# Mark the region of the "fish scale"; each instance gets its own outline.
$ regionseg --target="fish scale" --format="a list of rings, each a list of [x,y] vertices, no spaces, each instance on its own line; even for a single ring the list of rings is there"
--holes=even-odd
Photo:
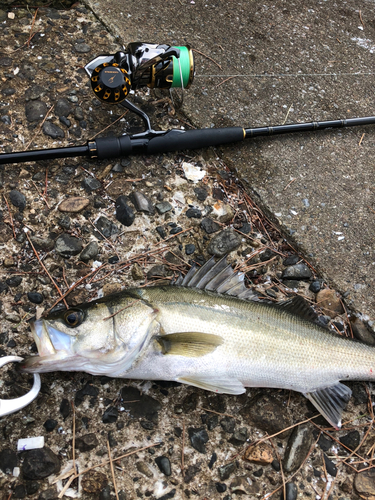
[[[225,258],[215,263],[212,258],[201,269],[192,268],[184,279],[178,278],[173,286],[160,286],[132,289],[88,303],[35,322],[32,328],[40,355],[25,360],[24,371],[39,372],[62,370],[83,370],[93,374],[139,379],[176,381],[219,393],[242,394],[246,387],[264,387],[295,390],[304,394],[335,428],[340,427],[342,413],[351,395],[351,389],[339,381],[350,380],[374,380],[375,348],[338,335],[315,323],[315,314],[298,295],[279,304],[261,303],[252,290],[245,288],[243,273],[233,273]]]

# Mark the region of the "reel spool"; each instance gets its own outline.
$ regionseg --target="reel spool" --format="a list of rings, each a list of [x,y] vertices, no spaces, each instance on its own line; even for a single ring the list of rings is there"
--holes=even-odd
[[[131,90],[144,86],[163,89],[178,88],[186,89],[190,86],[194,77],[194,61],[192,51],[188,46],[173,47],[166,45],[160,45],[136,42],[128,44],[124,52],[120,51],[113,55],[101,55],[92,60],[85,66],[85,70],[90,78],[92,89],[97,98],[103,102],[112,103],[120,103],[125,100]]]

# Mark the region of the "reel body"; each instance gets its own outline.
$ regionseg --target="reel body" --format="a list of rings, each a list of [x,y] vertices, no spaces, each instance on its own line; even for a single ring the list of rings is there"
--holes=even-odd
[[[192,83],[194,76],[194,61],[192,51],[188,46],[173,47],[168,45],[161,45],[137,42],[133,42],[128,45],[124,51],[120,51],[113,55],[101,55],[92,60],[85,66],[85,70],[90,78],[92,89],[97,98],[104,102],[111,103],[120,103],[125,100],[131,90],[135,90],[140,87],[145,86],[164,89],[175,88],[188,88]]]

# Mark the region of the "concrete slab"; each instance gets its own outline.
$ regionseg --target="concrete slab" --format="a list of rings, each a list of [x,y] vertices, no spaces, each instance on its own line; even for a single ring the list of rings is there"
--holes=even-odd
[[[371,115],[373,110],[375,36],[374,1],[319,2],[274,0],[231,2],[218,0],[131,2],[116,0],[86,0],[87,4],[123,45],[136,40],[158,43],[189,44],[213,60],[196,53],[196,77],[192,88],[185,94],[184,112],[199,127],[236,125],[255,126]],[[375,226],[374,167],[372,152],[375,140],[374,128],[370,126],[358,129],[335,130],[270,138],[259,138],[240,146],[219,148],[223,157],[236,171],[271,216],[279,222],[285,233],[332,284],[344,294],[355,309],[375,319],[375,300],[372,293],[375,279],[375,264],[373,238]]]

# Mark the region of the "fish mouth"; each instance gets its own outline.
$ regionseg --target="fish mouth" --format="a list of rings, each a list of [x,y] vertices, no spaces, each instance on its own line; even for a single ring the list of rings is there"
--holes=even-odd
[[[20,368],[22,371],[30,373],[38,373],[61,369],[62,365],[71,360],[74,355],[72,348],[72,338],[64,333],[56,329],[50,325],[44,320],[38,320],[31,324],[31,329],[38,351],[38,355],[28,357],[21,363]]]

